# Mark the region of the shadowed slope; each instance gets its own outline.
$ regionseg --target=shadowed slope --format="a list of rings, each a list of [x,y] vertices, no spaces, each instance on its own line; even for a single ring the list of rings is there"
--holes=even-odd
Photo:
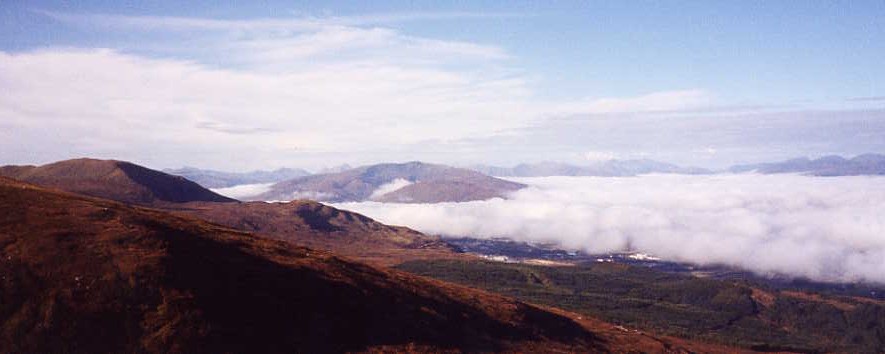
[[[57,162],[37,167],[33,166],[7,166],[0,168],[0,175],[43,186],[134,204],[149,205],[164,202],[172,202],[176,203],[194,201],[231,202],[235,200],[217,194],[182,177],[170,175],[123,161],[87,159],[76,159]]]

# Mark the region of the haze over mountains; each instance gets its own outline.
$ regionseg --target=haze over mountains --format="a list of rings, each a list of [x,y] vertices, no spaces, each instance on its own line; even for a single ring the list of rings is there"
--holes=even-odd
[[[310,199],[330,202],[371,201],[405,203],[461,202],[497,198],[504,198],[510,193],[525,187],[525,185],[495,178],[470,170],[440,165],[417,162],[394,164],[382,164],[360,167],[336,173],[306,176],[274,184],[268,191],[250,199],[259,200],[277,200]]]
[[[633,176],[641,174],[657,173],[702,174],[713,173],[709,170],[695,167],[682,167],[667,163],[646,159],[637,160],[611,160],[598,162],[593,164],[580,166],[571,164],[554,162],[524,163],[511,168],[486,165],[475,165],[470,168],[488,175],[503,177],[534,177],[557,176],[599,176],[610,177]]]
[[[163,172],[184,177],[201,185],[207,188],[224,188],[239,185],[277,182],[298,177],[310,175],[310,172],[302,169],[292,168],[282,168],[271,171],[266,171],[260,170],[241,173],[199,169],[192,167],[185,167],[177,169],[164,169]]]
[[[700,174],[725,173],[741,173],[752,172],[768,174],[779,173],[802,173],[819,176],[885,175],[885,155],[869,153],[856,156],[850,159],[834,155],[813,159],[805,157],[776,162],[735,165],[723,170],[710,169],[698,167],[684,167],[668,163],[646,159],[628,160],[608,160],[585,165],[579,165],[556,162],[523,163],[512,167],[503,167],[488,165],[473,165],[468,168],[491,176],[504,177],[588,176],[609,177],[619,177],[658,173],[695,175]]]
[[[742,165],[737,165],[728,169],[729,172],[739,173],[746,172],[753,172],[769,174],[778,173],[800,173],[818,176],[841,176],[864,175],[885,175],[885,155],[877,154],[864,154],[848,159],[838,156],[832,155],[814,159],[802,158],[792,159],[780,162]]]

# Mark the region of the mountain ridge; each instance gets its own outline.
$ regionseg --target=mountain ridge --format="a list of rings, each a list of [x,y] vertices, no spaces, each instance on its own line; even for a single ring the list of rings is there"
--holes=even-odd
[[[215,193],[183,177],[170,175],[125,161],[82,158],[55,162],[39,166],[0,166],[0,175],[43,186],[135,204],[148,205],[163,203],[178,203],[194,201],[221,202],[234,202],[235,200]]]
[[[413,203],[460,202],[506,197],[509,193],[526,187],[525,185],[495,178],[471,170],[414,161],[406,163],[389,163],[364,166],[337,173],[312,175],[281,182],[271,186],[271,190],[251,198],[255,200],[289,200],[301,197],[332,202],[373,201]],[[372,196],[379,188],[399,180],[403,182],[403,186],[379,196]]]
[[[885,155],[870,153],[866,153],[847,159],[838,155],[830,155],[811,160],[807,157],[795,158],[777,162],[737,165],[730,167],[727,171],[734,173],[756,172],[766,174],[789,173],[802,173],[817,176],[845,176],[868,175],[885,175]]]

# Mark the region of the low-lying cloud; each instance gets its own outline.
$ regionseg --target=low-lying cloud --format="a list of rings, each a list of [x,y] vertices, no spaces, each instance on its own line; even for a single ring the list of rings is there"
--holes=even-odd
[[[412,184],[414,183],[403,178],[398,178],[388,183],[384,184],[380,186],[372,192],[369,199],[373,200],[400,189]]]
[[[210,189],[214,192],[231,198],[243,200],[270,191],[271,187],[274,183],[261,183],[257,184],[245,184],[222,188]]]
[[[823,281],[885,283],[885,177],[844,177],[824,178],[793,175],[722,175],[708,176],[652,175],[626,178],[554,177],[518,179],[531,187],[515,193],[510,200],[495,199],[481,202],[428,204],[346,203],[337,206],[359,212],[387,223],[408,226],[427,233],[481,238],[504,237],[533,242],[556,242],[567,248],[599,253],[631,250],[649,253],[665,259],[703,264],[721,264],[741,267],[763,275],[792,275]]]

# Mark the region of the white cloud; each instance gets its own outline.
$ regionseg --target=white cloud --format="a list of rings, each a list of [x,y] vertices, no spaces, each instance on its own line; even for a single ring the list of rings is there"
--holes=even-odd
[[[127,159],[157,167],[192,165],[221,169],[267,168],[296,165],[309,168],[330,163],[370,163],[369,157],[389,159],[428,159],[418,152],[430,149],[441,162],[455,162],[459,156],[488,156],[475,142],[542,127],[558,115],[582,113],[639,112],[692,108],[707,104],[711,95],[701,90],[658,92],[636,97],[586,99],[573,102],[547,101],[534,94],[528,77],[509,67],[511,54],[500,46],[412,36],[379,24],[415,20],[512,16],[508,14],[441,13],[385,14],[351,17],[312,17],[229,20],[222,19],[76,14],[43,12],[55,20],[80,26],[110,26],[122,31],[161,30],[172,36],[145,36],[146,43],[132,43],[128,50],[56,48],[14,53],[0,52],[0,86],[6,94],[0,97],[0,123],[16,134],[0,142],[0,147],[16,155],[1,162],[43,162],[83,155]],[[574,143],[565,140],[543,146],[568,149],[567,153],[607,147],[586,145],[589,139]],[[174,49],[161,53],[151,52],[152,40]],[[600,118],[608,128],[619,126],[620,117]],[[538,146],[525,146],[524,150],[537,151]],[[189,40],[177,38],[187,32]]]
[[[109,152],[121,155],[170,147],[180,151],[174,159],[180,163],[197,162],[201,159],[186,160],[186,153],[211,147],[217,155],[231,150],[270,155],[292,153],[293,148],[301,152],[346,151],[361,150],[368,146],[397,146],[432,139],[454,139],[492,134],[500,130],[524,124],[532,118],[523,97],[525,88],[521,82],[426,66],[416,67],[382,63],[336,63],[295,69],[282,73],[212,68],[190,61],[145,58],[109,50],[56,50],[12,54],[0,52],[0,83],[5,94],[0,97],[0,120],[18,133],[7,144],[50,150],[62,158],[71,153],[94,155]],[[233,163],[258,162],[254,158],[247,161],[227,161],[227,168]]]
[[[442,12],[387,13],[352,16],[295,16],[287,18],[223,19],[167,16],[134,16],[110,14],[82,13],[70,13],[40,10],[34,11],[56,20],[81,26],[104,27],[133,30],[170,31],[192,31],[196,30],[211,31],[297,31],[313,30],[327,26],[352,26],[418,21],[462,19],[492,19],[519,17],[523,15],[511,13]]]
[[[258,184],[245,184],[222,188],[210,189],[214,192],[231,198],[242,200],[246,200],[254,196],[270,191],[271,187],[274,183],[262,183]]]
[[[268,69],[287,70],[294,66],[313,65],[319,59],[325,63],[356,62],[372,62],[395,63],[402,65],[421,65],[457,63],[461,65],[471,62],[508,59],[509,55],[499,47],[466,42],[430,39],[405,35],[393,29],[377,27],[366,28],[345,26],[326,26],[314,31],[287,36],[268,36],[235,40],[221,47],[229,49],[240,61],[264,70]]]
[[[433,234],[480,237],[510,237],[520,240],[558,242],[566,247],[594,252],[610,252],[630,249],[677,261],[738,266],[763,274],[784,274],[824,281],[865,281],[885,283],[885,220],[880,213],[885,207],[885,177],[848,177],[820,178],[791,175],[728,175],[706,176],[660,175],[624,178],[565,177],[520,179],[533,186],[514,194],[513,199],[463,203],[423,204],[346,203],[338,206],[362,213],[386,223],[409,226]]]
[[[396,191],[414,183],[410,181],[402,178],[398,178],[390,182],[383,184],[373,191],[369,198],[371,200],[381,197],[389,193]]]

